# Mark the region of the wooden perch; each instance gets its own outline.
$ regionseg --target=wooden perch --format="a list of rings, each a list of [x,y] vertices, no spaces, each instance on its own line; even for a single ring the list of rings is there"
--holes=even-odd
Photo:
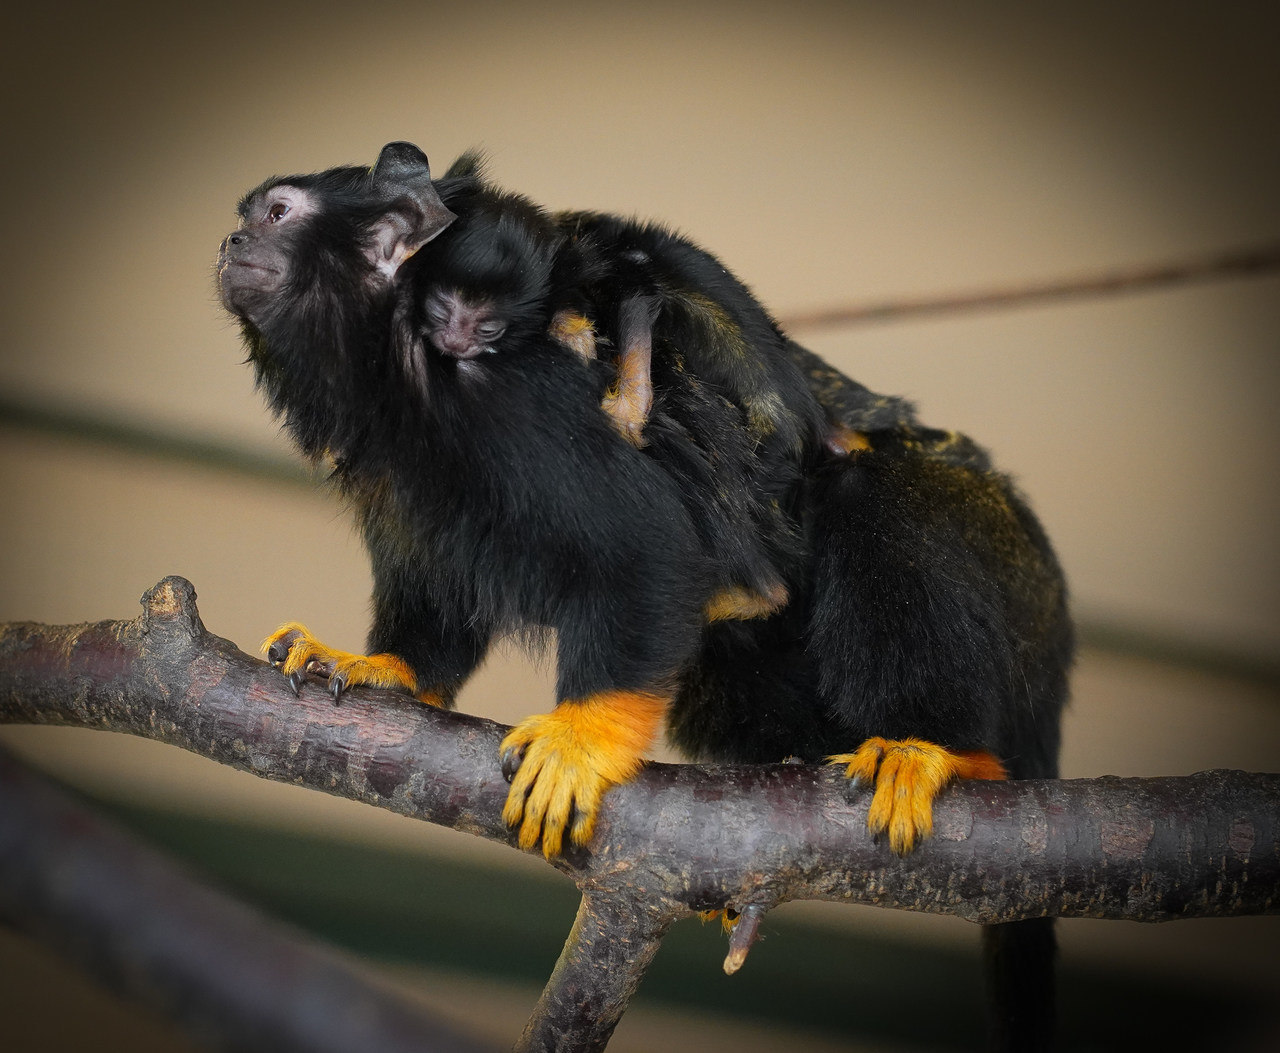
[[[932,839],[904,860],[866,834],[867,796],[848,798],[842,778],[831,768],[804,765],[708,766],[654,764],[607,796],[592,842],[553,862],[584,891],[582,907],[558,964],[518,1049],[602,1049],[671,922],[696,911],[731,907],[754,918],[786,899],[823,899],[955,915],[980,923],[1044,916],[1153,920],[1280,912],[1280,776],[1211,771],[1188,777],[957,784],[937,799]],[[307,684],[297,698],[279,672],[203,629],[190,583],[171,576],[143,596],[143,615],[134,621],[55,627],[18,623],[0,627],[0,722],[77,725],[129,732],[168,742],[264,777],[317,788],[514,846],[514,837],[500,819],[507,788],[498,766],[498,744],[507,728],[482,718],[436,710],[389,693],[353,689],[337,707],[321,683]],[[751,928],[730,948],[735,967],[743,964]]]

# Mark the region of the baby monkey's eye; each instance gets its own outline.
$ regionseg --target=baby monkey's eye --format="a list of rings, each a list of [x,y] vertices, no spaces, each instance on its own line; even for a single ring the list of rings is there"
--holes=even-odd
[[[275,223],[284,218],[290,212],[290,206],[283,201],[278,201],[271,204],[268,209],[266,215],[268,222]]]
[[[476,331],[478,336],[482,339],[490,341],[495,340],[501,337],[505,331],[505,324],[493,323],[486,323],[478,326]]]

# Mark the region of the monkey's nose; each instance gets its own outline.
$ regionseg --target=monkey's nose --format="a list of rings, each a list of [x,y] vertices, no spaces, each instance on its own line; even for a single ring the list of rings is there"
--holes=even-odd
[[[478,349],[469,337],[450,333],[441,333],[437,341],[437,345],[442,353],[451,357],[462,359],[475,357],[479,353]]]

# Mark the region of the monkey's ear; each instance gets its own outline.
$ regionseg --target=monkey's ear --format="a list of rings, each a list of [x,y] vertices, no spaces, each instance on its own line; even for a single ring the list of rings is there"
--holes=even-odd
[[[390,280],[406,259],[449,226],[457,218],[441,201],[432,183],[427,157],[414,144],[394,141],[384,147],[369,176],[371,193],[385,206],[385,212],[370,226],[372,261],[379,272]]]

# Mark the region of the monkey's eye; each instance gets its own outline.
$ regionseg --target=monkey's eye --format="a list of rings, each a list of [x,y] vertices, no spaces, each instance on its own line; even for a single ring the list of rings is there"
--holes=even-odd
[[[276,223],[285,217],[290,212],[290,206],[283,201],[278,201],[271,204],[266,213],[266,218],[269,223]]]
[[[483,340],[488,341],[496,340],[502,336],[505,331],[506,325],[499,323],[484,323],[477,327],[476,332],[478,337]]]

